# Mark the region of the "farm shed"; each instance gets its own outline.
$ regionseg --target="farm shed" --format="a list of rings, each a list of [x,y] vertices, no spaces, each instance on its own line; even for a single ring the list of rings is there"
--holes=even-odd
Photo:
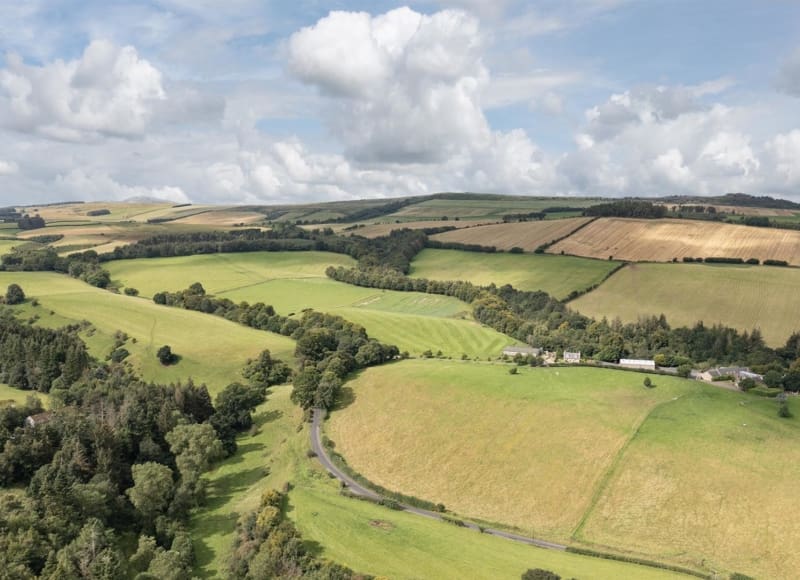
[[[581,362],[581,352],[579,351],[574,352],[568,351],[564,351],[564,355],[563,358],[566,363],[576,364]]]
[[[523,346],[510,346],[503,349],[502,354],[508,356],[512,357],[517,355],[526,356],[538,356],[541,354],[542,350],[538,348]]]
[[[626,368],[638,369],[647,370],[656,370],[656,365],[654,360],[640,359],[620,359],[619,366]]]

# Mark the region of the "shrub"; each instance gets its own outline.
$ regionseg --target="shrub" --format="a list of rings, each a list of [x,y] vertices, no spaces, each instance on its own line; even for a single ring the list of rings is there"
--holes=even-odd
[[[779,403],[778,412],[778,416],[782,418],[791,418],[792,414],[789,409],[787,401],[784,400]]]
[[[178,357],[172,351],[170,345],[164,345],[158,349],[157,353],[157,357],[161,363],[161,364],[166,366],[176,363]]]
[[[124,294],[130,296],[138,296],[139,294],[139,290],[135,288],[130,287],[126,287],[124,290]]]
[[[654,386],[650,378],[651,377],[645,377],[643,383],[643,385],[647,388],[651,388]]]
[[[755,380],[751,378],[745,378],[739,381],[739,386],[740,390],[746,392],[756,387],[757,385]]]
[[[5,295],[5,303],[9,305],[15,305],[24,302],[25,298],[25,293],[19,285],[13,283],[7,287],[7,291]]]
[[[690,375],[692,369],[691,365],[687,364],[684,364],[677,367],[677,375],[680,377],[684,378],[688,378]]]
[[[117,348],[111,353],[110,358],[111,362],[119,363],[126,359],[130,354],[128,350],[124,348]]]
[[[778,260],[768,259],[763,261],[763,265],[771,266],[775,266],[786,267],[789,265],[787,261],[782,260]]]
[[[745,261],[746,264],[755,265],[756,265],[760,264],[760,260],[756,258],[751,258]]]
[[[521,575],[521,580],[560,580],[561,576],[551,571],[537,568],[535,569],[529,569]]]
[[[509,251],[509,253],[516,254],[520,254],[524,253],[524,252],[523,248],[517,246],[513,246]]]
[[[513,367],[509,369],[509,374],[514,375],[518,374],[518,369],[517,367]]]

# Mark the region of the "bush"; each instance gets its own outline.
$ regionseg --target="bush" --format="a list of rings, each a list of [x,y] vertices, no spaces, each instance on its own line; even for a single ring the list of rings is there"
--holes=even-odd
[[[645,377],[643,383],[643,385],[647,388],[651,388],[654,386],[650,378],[651,377]]]
[[[690,364],[685,364],[678,366],[677,371],[678,376],[683,378],[687,378],[690,376],[692,368]]]
[[[745,378],[739,381],[739,386],[740,390],[746,392],[756,387],[757,385],[755,380],[751,378]]]
[[[781,260],[776,260],[768,259],[763,261],[763,265],[772,266],[786,267],[789,265],[787,261]]]
[[[130,287],[126,287],[124,290],[124,294],[130,296],[138,296],[139,294],[139,290],[135,288]]]
[[[524,253],[524,252],[523,248],[517,246],[513,246],[509,251],[509,253],[516,254],[520,254]]]
[[[509,374],[514,375],[518,374],[518,369],[517,367],[513,367],[509,369]]]
[[[164,345],[158,349],[157,353],[157,357],[162,365],[168,366],[177,362],[178,357],[172,351],[170,345]]]
[[[778,416],[782,418],[791,418],[792,414],[789,409],[787,401],[780,401],[778,409]]]
[[[521,575],[521,580],[560,580],[561,576],[551,571],[537,568],[538,569],[529,569]]]
[[[25,293],[19,285],[15,284],[8,285],[7,291],[5,295],[5,303],[9,305],[13,305],[20,304],[25,301]]]
[[[751,258],[745,261],[746,264],[755,265],[756,265],[760,264],[760,260],[756,258]]]

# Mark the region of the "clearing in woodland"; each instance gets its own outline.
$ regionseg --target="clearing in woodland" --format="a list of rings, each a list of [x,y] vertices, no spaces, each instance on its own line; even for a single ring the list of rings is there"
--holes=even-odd
[[[447,243],[475,244],[489,247],[493,246],[500,250],[509,250],[515,247],[521,248],[527,252],[532,252],[540,246],[566,236],[588,222],[591,218],[578,217],[555,220],[542,220],[522,222],[495,224],[457,230],[435,235],[430,238],[436,241]]]
[[[707,325],[721,323],[748,332],[758,327],[767,343],[773,347],[782,345],[793,332],[800,330],[800,269],[714,264],[630,264],[615,274],[598,288],[570,303],[570,307],[592,317],[612,319],[618,317],[625,322],[633,322],[641,317],[664,314],[672,326],[691,326],[700,320]]]
[[[466,280],[478,285],[487,285],[494,283],[499,286],[510,283],[515,289],[532,291],[539,290],[544,291],[558,299],[565,299],[572,291],[581,291],[601,282],[620,263],[611,261],[586,259],[567,256],[555,256],[535,254],[486,253],[452,250],[424,249],[412,262],[411,276],[439,280]]]
[[[302,412],[289,401],[290,386],[272,388],[267,401],[254,414],[255,428],[238,439],[239,450],[234,456],[222,462],[205,476],[209,483],[207,504],[193,513],[189,526],[198,560],[194,573],[201,578],[224,577],[237,517],[256,508],[262,491],[269,489],[281,489],[287,481],[291,482],[288,515],[296,524],[305,539],[319,550],[321,556],[350,567],[358,572],[401,580],[421,578],[462,579],[518,579],[527,568],[551,569],[566,578],[665,580],[687,577],[667,571],[536,548],[342,496],[338,482],[329,478],[315,457],[308,457],[309,439],[308,423],[302,421]]]
[[[238,302],[261,302],[273,305],[281,315],[297,314],[307,308],[339,315],[363,326],[371,336],[414,354],[430,350],[452,356],[496,356],[506,345],[514,343],[512,339],[472,320],[468,305],[454,298],[422,293],[388,291],[358,287],[330,280],[323,275],[327,265],[348,266],[356,264],[349,256],[320,252],[256,252],[182,257],[115,261],[106,264],[114,280],[139,290],[144,297],[163,290],[178,291],[199,280],[209,293]]]
[[[291,339],[272,333],[250,329],[214,316],[154,304],[151,300],[120,295],[99,289],[64,275],[42,272],[1,272],[0,288],[4,289],[11,283],[20,284],[29,299],[36,298],[40,306],[33,306],[31,301],[10,308],[22,317],[38,317],[37,324],[56,327],[88,321],[92,326],[80,333],[94,356],[102,360],[111,352],[115,340],[114,335],[118,330],[128,334],[129,339],[123,346],[131,353],[128,359],[145,380],[168,382],[193,378],[197,383],[206,382],[212,393],[241,378],[239,373],[248,359],[257,356],[262,350],[269,349],[274,356],[289,361],[293,360],[294,343]],[[177,364],[166,367],[157,360],[156,353],[162,345],[169,345],[181,359]]]
[[[549,253],[557,254],[561,253],[603,259],[612,258],[629,261],[649,261],[666,262],[685,257],[701,258],[712,257],[749,258],[783,260],[793,265],[800,265],[800,231],[753,227],[703,221],[664,219],[655,220],[615,218],[600,218],[548,249]]]
[[[440,503],[462,515],[510,525],[532,535],[568,542],[577,530],[577,540],[695,568],[737,570],[773,578],[789,578],[800,562],[792,547],[800,538],[795,525],[800,513],[790,488],[800,475],[800,427],[795,419],[778,419],[774,401],[664,376],[654,377],[655,388],[644,388],[642,374],[590,368],[521,369],[518,375],[508,375],[509,366],[441,361],[409,361],[367,370],[350,384],[353,402],[332,414],[327,432],[352,469],[384,487]],[[725,555],[715,552],[715,541],[727,545]]]

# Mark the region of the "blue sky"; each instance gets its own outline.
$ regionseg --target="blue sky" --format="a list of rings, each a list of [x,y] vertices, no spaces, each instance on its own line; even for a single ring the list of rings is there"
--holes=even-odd
[[[122,199],[139,196],[208,203],[264,203],[393,196],[457,190],[542,195],[624,195],[711,194],[739,191],[800,199],[800,3],[789,0],[540,0],[369,2],[266,2],[262,0],[38,1],[0,2],[0,149],[0,200],[11,203],[83,199]]]

